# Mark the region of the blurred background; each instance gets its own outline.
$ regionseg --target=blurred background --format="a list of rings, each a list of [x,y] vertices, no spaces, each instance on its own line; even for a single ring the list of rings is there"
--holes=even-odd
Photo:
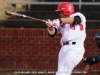
[[[57,9],[57,5],[61,2],[70,2],[74,5],[76,12],[80,12],[84,14],[85,15],[87,20],[86,23],[86,30],[87,38],[86,36],[85,46],[86,52],[84,56],[85,57],[91,57],[100,54],[100,51],[96,45],[94,40],[94,36],[99,32],[100,32],[100,0],[0,0],[0,10],[1,8],[0,15],[0,75],[37,75],[35,74],[42,75],[55,75],[57,68],[58,55],[60,47],[60,39],[59,35],[57,35],[53,38],[50,38],[50,37],[47,32],[45,23],[34,20],[17,17],[5,15],[5,11],[7,11],[7,10],[16,12],[27,15],[32,17],[46,20],[49,19],[54,20],[52,19],[58,18],[58,14],[57,16],[53,11]],[[86,65],[87,64],[80,63],[73,71],[72,75],[85,75],[85,73],[84,69]],[[100,73],[100,63],[93,65],[91,75],[99,75]]]

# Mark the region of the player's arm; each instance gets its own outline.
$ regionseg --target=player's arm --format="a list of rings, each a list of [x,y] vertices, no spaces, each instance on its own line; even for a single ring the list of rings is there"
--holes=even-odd
[[[83,63],[90,63],[95,64],[100,62],[100,55],[96,56],[92,57],[94,58],[85,58],[83,59]]]
[[[94,63],[86,63],[85,72],[87,73],[84,75],[90,75],[91,73],[91,69],[93,68],[91,68]],[[84,63],[84,60],[83,61]]]
[[[47,27],[47,29],[49,33],[49,35],[53,38],[57,33],[57,28],[55,27]]]
[[[48,20],[46,23],[47,27],[47,29],[49,33],[50,36],[53,37],[57,34],[58,29],[60,22],[59,24],[59,20],[55,21],[57,20],[50,21],[52,20]]]
[[[74,14],[69,17],[64,18],[60,18],[62,23],[69,24],[74,26],[80,24],[81,22],[84,26],[86,22],[86,20],[85,16],[81,13],[78,12]],[[86,27],[85,25],[84,27]]]
[[[76,15],[77,16],[72,17],[60,18],[62,23],[67,24],[73,25],[77,25],[77,24],[81,23],[81,19],[80,16]]]
[[[86,74],[84,75],[90,75],[91,73],[92,67],[91,69],[92,66],[88,64],[87,64],[85,68]]]

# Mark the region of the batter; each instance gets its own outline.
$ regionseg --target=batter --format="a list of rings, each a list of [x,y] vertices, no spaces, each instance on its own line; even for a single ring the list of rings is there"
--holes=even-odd
[[[61,35],[61,39],[60,41],[61,47],[58,58],[58,69],[56,73],[56,75],[71,75],[72,72],[76,65],[80,64],[79,63],[82,59],[84,55],[85,50],[84,47],[84,43],[86,36],[86,20],[85,16],[81,13],[79,12],[75,12],[75,10],[73,4],[72,4],[69,2],[63,2],[59,4],[57,10],[54,11],[59,15],[60,18],[58,19],[54,19],[53,21],[49,20],[46,22],[47,28],[47,30],[51,37],[53,37],[57,34],[60,34]]]

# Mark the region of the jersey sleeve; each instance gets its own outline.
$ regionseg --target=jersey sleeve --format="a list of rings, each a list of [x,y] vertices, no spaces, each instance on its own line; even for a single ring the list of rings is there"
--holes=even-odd
[[[82,13],[78,12],[77,12],[71,16],[75,17],[73,16],[79,16],[81,18],[81,22],[86,28],[85,24],[86,26],[85,22],[86,24],[86,18]]]

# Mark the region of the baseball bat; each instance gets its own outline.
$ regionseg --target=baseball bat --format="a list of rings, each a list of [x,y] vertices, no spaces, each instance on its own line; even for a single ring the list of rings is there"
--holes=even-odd
[[[38,19],[39,18],[34,18],[30,16],[23,14],[22,14],[15,12],[9,11],[5,11],[5,14],[11,16],[19,17],[26,18],[39,21],[44,22],[46,23],[47,21],[46,20]]]

